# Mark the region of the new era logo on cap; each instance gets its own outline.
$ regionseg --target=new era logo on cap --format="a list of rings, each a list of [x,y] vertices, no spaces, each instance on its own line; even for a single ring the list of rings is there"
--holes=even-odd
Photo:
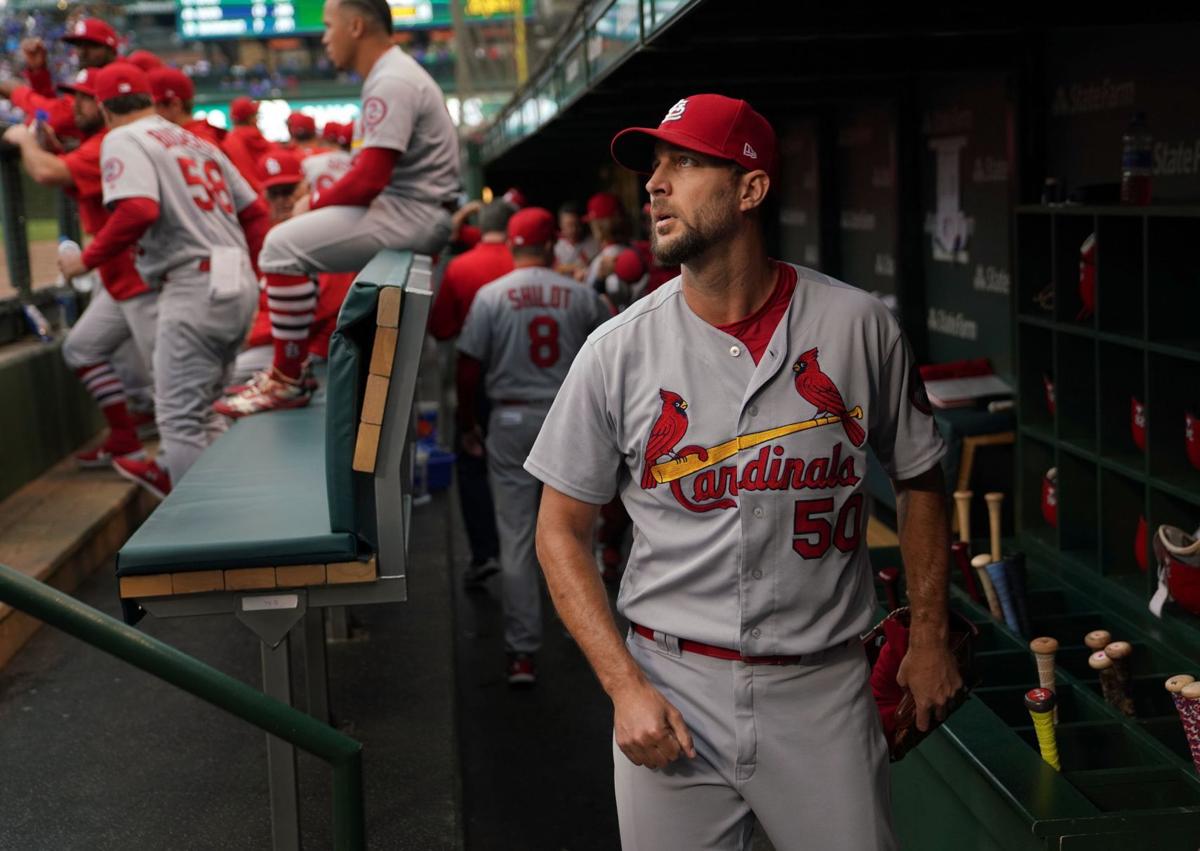
[[[744,144],[743,155],[752,159],[757,159],[758,157],[757,153],[751,145],[748,142]]]

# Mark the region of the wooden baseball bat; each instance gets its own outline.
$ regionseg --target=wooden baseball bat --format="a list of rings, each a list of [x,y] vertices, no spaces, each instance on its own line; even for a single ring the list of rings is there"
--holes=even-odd
[[[882,582],[889,611],[894,611],[900,607],[898,592],[899,569],[894,567],[886,567],[880,570],[877,575]]]
[[[974,557],[971,562],[971,566],[975,571],[983,590],[989,610],[993,618],[999,621],[1003,621],[1004,615],[995,589],[986,569],[990,561],[990,556],[986,554],[981,554]]]
[[[707,448],[707,460],[701,460],[700,453],[692,453],[684,457],[663,462],[654,466],[651,472],[660,484],[666,484],[712,466],[735,455],[740,451],[798,432],[842,422],[842,416],[826,416],[798,422],[736,437],[723,443]],[[862,406],[856,406],[845,415],[860,420],[863,416]]]
[[[1129,717],[1135,717],[1135,712],[1132,694],[1132,682],[1130,657],[1132,653],[1132,645],[1125,641],[1115,641],[1105,646],[1103,653],[1113,662],[1112,670],[1114,680],[1121,696],[1121,704],[1119,708]]]
[[[1020,626],[1006,569],[1007,565],[1002,561],[995,561],[987,564],[985,569],[990,579],[1001,608],[1003,620],[1012,631],[1020,635]]]
[[[1032,640],[1029,646],[1035,657],[1040,687],[1056,693],[1056,676],[1055,655],[1059,646],[1058,641],[1052,637],[1040,637]],[[1053,712],[1053,721],[1057,724],[1057,706]]]
[[[963,578],[963,583],[966,591],[973,601],[982,605],[985,601],[971,569],[969,551],[969,544],[958,541],[951,544],[951,555]]]
[[[970,545],[970,503],[974,493],[969,490],[956,490],[953,495],[955,501],[958,523],[959,540]]]
[[[985,499],[988,509],[990,540],[992,561],[998,563],[1001,559],[1001,531],[1002,503],[1005,495],[1000,492],[990,492],[985,494]]]
[[[1043,688],[1037,688],[1027,692],[1024,699],[1026,707],[1032,718],[1042,759],[1057,771],[1061,771],[1060,763],[1053,720],[1053,713],[1056,706],[1056,696],[1054,692]]]
[[[1106,630],[1093,630],[1084,636],[1084,642],[1088,649],[1094,651],[1100,651],[1112,641],[1111,634]]]
[[[1113,666],[1113,661],[1102,651],[1098,651],[1091,654],[1088,658],[1089,667],[1098,672],[1103,696],[1107,703],[1124,714],[1131,715],[1131,707],[1128,712],[1125,703],[1125,696],[1121,690],[1120,684]]]
[[[1167,680],[1166,687],[1171,693],[1178,711],[1196,771],[1200,772],[1200,683],[1189,675],[1178,675]]]

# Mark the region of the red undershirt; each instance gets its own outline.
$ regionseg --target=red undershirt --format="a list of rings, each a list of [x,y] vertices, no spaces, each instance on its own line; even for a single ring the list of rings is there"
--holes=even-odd
[[[778,272],[775,287],[767,301],[750,316],[732,323],[714,326],[721,331],[739,339],[751,355],[757,366],[770,341],[792,298],[797,282],[797,276],[794,268],[787,264],[776,262]]]

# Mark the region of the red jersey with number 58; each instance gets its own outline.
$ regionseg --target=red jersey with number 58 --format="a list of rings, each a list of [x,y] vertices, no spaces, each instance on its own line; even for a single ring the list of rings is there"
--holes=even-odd
[[[486,367],[486,391],[490,398],[536,402],[553,400],[589,333],[612,317],[606,305],[594,290],[544,267],[526,267],[515,270],[480,289],[473,300],[457,345],[459,351],[484,363]]]
[[[210,257],[214,246],[248,247],[237,214],[256,200],[256,194],[219,148],[156,114],[110,131],[104,139],[100,156],[106,206],[127,198],[148,198],[158,203],[161,215],[139,241],[137,267],[144,279],[155,284],[171,269],[199,264]]]

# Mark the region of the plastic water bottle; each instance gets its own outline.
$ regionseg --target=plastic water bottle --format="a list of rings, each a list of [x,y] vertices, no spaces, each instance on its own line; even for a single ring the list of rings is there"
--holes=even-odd
[[[1153,159],[1153,140],[1147,128],[1145,112],[1138,112],[1132,118],[1122,138],[1123,153],[1122,158],[1120,199],[1122,204],[1143,206],[1151,203],[1151,186]]]
[[[32,303],[24,303],[22,309],[25,317],[33,333],[43,342],[52,342],[54,338],[49,322],[39,308]]]
[[[70,281],[72,288],[81,293],[89,293],[98,285],[98,278],[96,270],[90,270],[84,274],[77,276]],[[71,259],[78,258],[82,252],[81,245],[68,238],[61,236],[58,247],[58,258],[63,259]],[[60,275],[59,284],[64,286],[67,282]]]

